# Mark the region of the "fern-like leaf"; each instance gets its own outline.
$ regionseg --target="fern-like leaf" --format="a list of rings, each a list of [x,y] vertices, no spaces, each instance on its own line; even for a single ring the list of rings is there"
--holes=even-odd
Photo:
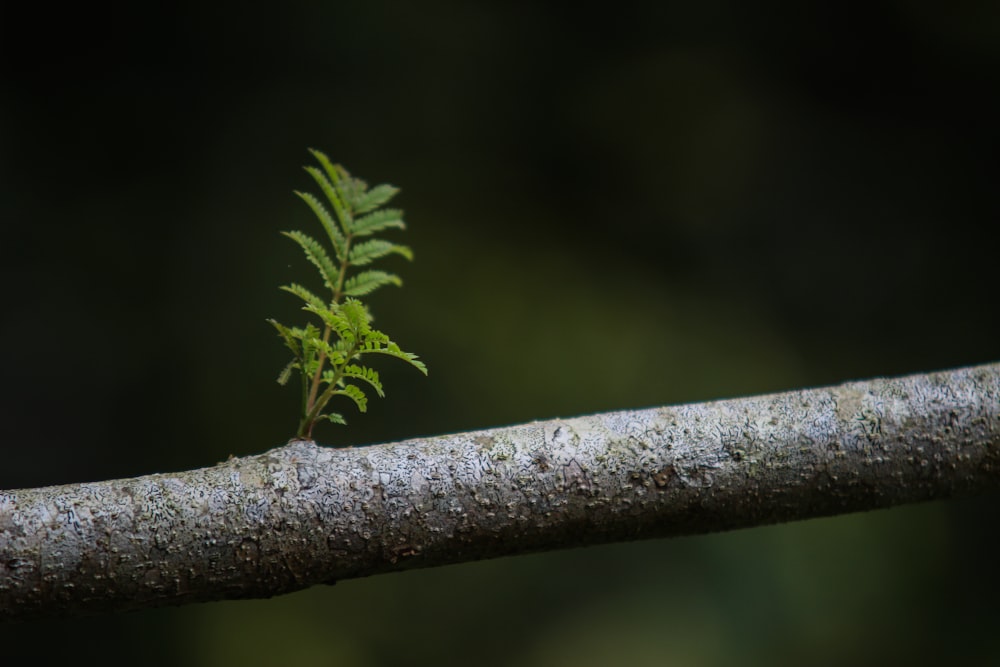
[[[326,155],[319,151],[310,148],[311,153],[321,164],[329,180],[336,189],[342,203],[352,211],[356,210],[367,189],[367,184],[362,180],[354,177],[341,165],[332,163]]]
[[[326,327],[335,332],[340,340],[344,342],[347,348],[339,347],[335,344],[332,348],[334,352],[346,352],[349,347],[353,346],[354,342],[362,337],[360,326],[343,313],[343,306],[337,306],[334,311],[326,308],[315,308],[308,304],[303,309],[318,315],[323,321]],[[323,350],[330,357],[332,352]]]
[[[354,210],[355,214],[366,213],[382,206],[392,199],[399,191],[397,187],[386,184],[376,186],[360,195],[355,203]]]
[[[364,181],[353,177],[340,166],[342,176],[336,187],[351,211],[353,213],[357,211],[358,207],[362,202],[368,187]],[[339,168],[339,165],[334,166]]]
[[[293,282],[292,284],[280,287],[280,289],[295,295],[302,299],[306,304],[318,309],[325,308],[326,304],[322,299],[304,287]]]
[[[369,324],[371,317],[366,307],[358,299],[348,298],[339,308],[340,315],[344,318],[356,338],[361,339],[365,337],[370,331]]]
[[[303,309],[318,316],[323,321],[324,325],[332,329],[337,330],[344,326],[343,317],[336,312],[337,307],[333,310],[323,305],[306,304]]]
[[[427,369],[424,363],[418,359],[417,355],[402,351],[397,344],[391,342],[384,344],[373,342],[366,342],[359,351],[363,355],[368,353],[388,355],[402,360],[410,364],[426,375]]]
[[[319,332],[315,326],[309,324],[303,329],[293,329],[292,334],[301,341],[300,367],[305,374],[310,375],[314,372],[316,361],[316,352],[315,341],[319,340]]]
[[[320,243],[313,238],[299,231],[287,231],[281,233],[296,242],[303,250],[307,258],[319,271],[326,286],[333,290],[337,287],[339,276],[339,271]]]
[[[279,374],[277,381],[282,386],[286,385],[290,378],[293,370],[298,367],[298,361],[294,359],[288,363]]]
[[[332,206],[340,224],[342,232],[346,235],[350,235],[353,218],[350,212],[349,204],[343,198],[339,188],[334,185],[321,170],[310,166],[304,168],[313,178],[315,182],[319,185],[325,196]]]
[[[338,389],[332,392],[332,395],[343,395],[353,400],[358,408],[359,411],[363,413],[367,411],[367,397],[363,390],[355,385],[347,384],[342,389]]]
[[[322,172],[314,167],[305,167],[331,202],[340,221],[345,234],[350,234],[350,224],[352,220],[351,210],[353,209],[353,193],[357,188],[348,172],[340,165],[332,163],[326,155],[320,151],[313,149],[309,149],[310,153],[316,158],[323,168]],[[363,181],[360,186],[365,187]]]
[[[341,425],[346,425],[347,423],[343,416],[337,413],[328,413],[320,416],[318,419],[326,419],[333,423]]]
[[[295,194],[301,198],[310,208],[318,218],[327,233],[335,252],[335,255],[342,264],[346,259],[345,254],[346,254],[347,242],[341,230],[321,202],[312,194],[295,191]]]
[[[369,327],[363,339],[363,344],[370,344],[391,343],[390,339],[388,335],[373,328]]]
[[[370,235],[388,229],[405,229],[405,224],[402,218],[403,212],[398,209],[383,209],[368,214],[356,219],[353,224],[353,235],[357,237]]]
[[[362,296],[368,294],[382,286],[389,284],[401,286],[402,282],[398,276],[377,270],[369,270],[359,273],[346,281],[344,285],[344,294],[350,296]]]
[[[318,150],[310,148],[309,151],[317,160],[322,166],[331,183],[338,183],[344,178],[349,176],[344,168],[338,165],[334,165],[324,153]]]
[[[333,344],[334,354],[331,358],[331,363],[335,366],[340,366],[352,359],[356,358],[358,354],[357,349],[359,346],[352,337],[344,338],[338,336],[338,340]]]
[[[368,264],[375,260],[390,254],[397,254],[401,255],[409,260],[413,260],[413,254],[409,247],[402,245],[392,243],[379,239],[372,239],[356,245],[350,250],[349,260],[352,265],[363,265]]]
[[[343,368],[342,376],[346,378],[351,378],[365,382],[373,388],[379,397],[385,396],[378,372],[371,368],[352,364]]]
[[[316,339],[313,343],[316,349],[328,358],[332,358],[338,354],[337,352],[328,342],[321,339]]]
[[[287,346],[292,352],[297,359],[302,359],[302,348],[300,342],[301,335],[296,335],[296,331],[285,326],[273,319],[266,320],[273,325],[278,331]]]

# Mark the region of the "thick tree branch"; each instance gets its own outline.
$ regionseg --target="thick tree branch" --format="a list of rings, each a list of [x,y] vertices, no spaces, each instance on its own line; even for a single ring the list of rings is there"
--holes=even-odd
[[[0,618],[124,609],[230,598],[266,597],[340,579],[527,552],[615,541],[706,532],[870,509],[1000,487],[1000,363],[960,370],[716,402],[603,414],[351,449],[328,449],[300,440],[258,456],[234,459],[207,469],[103,482],[0,492]]]

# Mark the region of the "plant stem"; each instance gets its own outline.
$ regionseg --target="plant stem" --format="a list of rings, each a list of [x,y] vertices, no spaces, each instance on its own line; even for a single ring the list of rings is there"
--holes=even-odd
[[[327,358],[325,352],[320,350],[317,369],[312,379],[310,390],[303,409],[303,417],[298,428],[298,436],[310,439],[313,427],[325,403],[329,400],[330,396],[317,407],[319,396],[319,389],[325,364]],[[351,233],[345,233],[344,253],[339,272],[337,283],[333,290],[333,297],[331,305],[338,305],[343,295],[342,291],[347,269],[350,264],[348,260],[352,237]],[[329,339],[332,331],[330,326],[326,324],[322,339],[325,344],[329,344]]]
[[[354,358],[359,348],[359,342],[356,340],[354,344],[346,354],[344,363],[338,368],[334,368],[334,374],[327,388],[316,400],[310,411],[303,419],[303,424],[308,426],[307,438],[311,439],[311,432],[323,409],[332,397],[337,388],[337,384],[343,376],[343,372],[350,360]]]

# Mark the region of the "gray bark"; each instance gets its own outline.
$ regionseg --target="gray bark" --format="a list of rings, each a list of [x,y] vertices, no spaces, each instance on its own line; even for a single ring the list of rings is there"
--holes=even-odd
[[[862,510],[1000,488],[1000,363],[979,367],[748,398],[595,415],[349,449],[332,449],[297,440],[258,456],[233,459],[210,468],[103,482],[0,492],[0,619],[125,609],[231,598],[266,597],[344,578],[528,552],[615,541],[702,533]]]

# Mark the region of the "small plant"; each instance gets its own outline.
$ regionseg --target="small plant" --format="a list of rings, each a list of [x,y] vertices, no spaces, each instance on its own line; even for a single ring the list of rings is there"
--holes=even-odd
[[[311,439],[315,423],[324,419],[340,424],[346,423],[342,414],[324,411],[332,397],[343,396],[353,401],[361,413],[366,411],[367,397],[363,385],[384,397],[378,372],[357,362],[365,355],[387,355],[404,360],[426,375],[427,369],[416,355],[403,351],[383,333],[371,327],[372,316],[360,298],[387,284],[402,285],[399,276],[371,268],[354,273],[354,267],[368,266],[375,260],[396,253],[412,260],[412,252],[408,247],[373,237],[377,233],[392,229],[405,229],[401,210],[382,207],[397,194],[398,189],[390,185],[379,185],[369,189],[365,182],[352,177],[342,166],[334,164],[320,151],[309,149],[323,169],[311,166],[305,168],[319,186],[334,212],[336,220],[318,198],[309,193],[295,192],[312,210],[324,228],[332,250],[332,256],[320,242],[299,231],[281,232],[300,246],[308,259],[318,270],[328,293],[326,300],[296,282],[281,288],[304,301],[303,309],[317,317],[320,326],[309,322],[304,328],[287,327],[272,319],[268,320],[277,330],[294,357],[279,375],[278,382],[286,385],[294,370],[299,372],[302,389],[302,408],[297,434],[299,438]]]

